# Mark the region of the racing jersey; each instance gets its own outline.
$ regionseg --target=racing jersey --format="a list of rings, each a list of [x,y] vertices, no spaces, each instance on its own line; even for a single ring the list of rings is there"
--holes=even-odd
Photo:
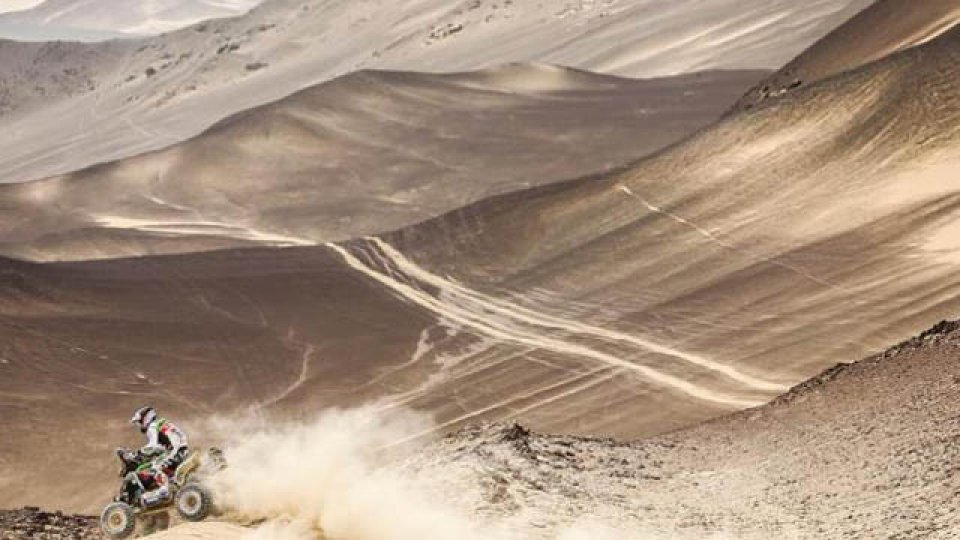
[[[141,454],[154,456],[166,453],[170,455],[176,454],[180,449],[184,449],[188,447],[188,440],[186,434],[174,424],[162,418],[159,418],[150,424],[146,432],[147,443],[141,450]]]

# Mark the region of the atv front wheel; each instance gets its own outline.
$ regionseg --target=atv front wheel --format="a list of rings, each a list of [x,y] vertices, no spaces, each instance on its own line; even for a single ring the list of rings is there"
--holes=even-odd
[[[200,484],[193,483],[187,485],[181,489],[177,495],[176,502],[176,507],[177,511],[182,518],[189,521],[201,521],[207,518],[211,513],[213,509],[212,500],[209,491]]]
[[[136,525],[136,520],[133,508],[128,504],[121,502],[114,502],[106,507],[101,515],[100,523],[101,529],[108,538],[115,540],[121,540],[129,538],[133,535]]]

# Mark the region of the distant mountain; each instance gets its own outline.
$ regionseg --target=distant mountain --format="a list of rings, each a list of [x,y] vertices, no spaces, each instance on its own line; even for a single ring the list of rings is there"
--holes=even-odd
[[[18,22],[0,22],[0,35],[4,39],[26,42],[66,41],[87,42],[93,42],[133,37],[129,34],[97,30]],[[4,20],[0,15],[0,21]]]
[[[14,12],[26,10],[35,7],[44,1],[42,0],[4,0],[0,2],[0,13]]]
[[[0,43],[0,183],[42,178],[168,146],[195,135],[226,116],[285,97],[301,89],[362,69],[443,72],[483,69],[512,62],[537,62],[635,78],[650,78],[717,69],[775,69],[869,4],[871,0],[819,0],[800,3],[790,0],[623,0],[615,3],[560,0],[523,2],[424,0],[272,0],[239,17],[206,22],[168,34],[139,40],[118,40],[93,44]],[[122,19],[127,8],[118,8],[114,19]],[[103,0],[97,0],[88,10],[95,13]],[[117,24],[114,29],[130,29],[135,24]]]
[[[97,0],[46,0],[32,9],[0,16],[0,37],[34,40],[44,39],[43,34],[32,34],[16,33],[16,26],[25,25],[47,29],[47,39],[68,39],[88,40],[108,38],[117,33],[134,35],[157,34],[178,29],[203,20],[241,15],[263,0],[161,0],[139,1]],[[101,34],[81,34],[80,30],[97,32]]]

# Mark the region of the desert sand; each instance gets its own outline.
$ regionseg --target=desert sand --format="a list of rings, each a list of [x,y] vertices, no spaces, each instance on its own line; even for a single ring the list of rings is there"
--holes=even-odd
[[[775,538],[955,538],[956,534],[957,403],[960,377],[956,360],[960,345],[960,323],[943,323],[872,358],[832,368],[794,388],[775,402],[694,428],[636,442],[538,434],[518,425],[486,425],[467,428],[357,469],[359,458],[335,452],[324,456],[356,473],[349,487],[314,498],[304,495],[304,489],[324,493],[323,482],[304,488],[313,478],[330,478],[330,470],[303,465],[294,474],[270,461],[251,466],[244,472],[254,478],[269,472],[276,481],[260,491],[248,514],[230,514],[227,520],[180,525],[151,537],[166,540],[221,540],[239,538],[317,539],[315,526],[326,527],[323,538],[404,539],[456,533],[460,537],[484,540],[601,538],[605,540],[630,539]],[[0,523],[27,532],[46,525],[48,534],[94,535],[94,524],[83,519],[24,511],[0,515]],[[315,451],[329,451],[334,438],[313,441]],[[346,433],[366,443],[364,427]],[[381,486],[371,498],[362,491],[375,485]],[[328,435],[337,422],[320,422]],[[340,512],[324,511],[317,503],[338,507]],[[275,439],[274,452],[284,448],[284,439]],[[382,487],[389,478],[401,492]],[[283,513],[275,513],[271,503],[286,505]],[[296,495],[287,499],[273,488]]]
[[[234,465],[215,484],[229,511],[224,522],[171,529],[164,538],[290,538],[409,539],[431,537],[497,540],[516,538],[950,538],[956,536],[956,323],[946,323],[910,339],[960,309],[956,171],[960,164],[960,36],[953,2],[878,1],[772,74],[717,72],[638,81],[532,63],[456,74],[358,72],[258,109],[226,99],[211,111],[244,110],[194,138],[181,130],[161,150],[92,167],[59,161],[69,174],[4,188],[5,250],[0,270],[0,507],[41,506],[94,513],[114,489],[110,447],[137,441],[125,419],[146,398],[196,435],[196,444],[224,443]],[[820,26],[854,4],[813,3],[800,19],[775,1],[778,15],[747,26],[779,32],[773,42],[736,29],[758,13],[744,3],[724,32],[735,55],[697,33],[698,67],[733,67],[760,49],[782,53],[804,33],[785,32],[801,20]],[[104,60],[126,65],[122,44],[46,47],[64,62],[89,53],[92,82]],[[605,129],[639,95],[665,133],[642,123]],[[509,153],[474,141],[515,120]],[[675,51],[647,66],[652,74],[684,73]],[[74,98],[41,109],[39,96],[8,118],[39,118]],[[259,83],[278,91],[291,79],[258,67]],[[197,40],[249,18],[180,31]],[[320,158],[337,159],[338,173],[317,181]],[[465,175],[444,175],[473,151],[478,155]],[[321,223],[335,208],[362,222]],[[346,173],[371,159],[385,175]],[[313,14],[289,18],[283,33],[306,27]],[[283,0],[254,9],[251,16],[283,13]],[[269,136],[285,142],[267,145],[269,172],[256,171]],[[517,49],[506,39],[478,55]],[[469,64],[477,59],[453,46],[448,53]],[[19,172],[48,169],[43,155]],[[386,23],[385,9],[358,26]],[[245,82],[229,88],[264,99]],[[577,115],[562,111],[569,99],[583,107]],[[489,114],[489,123],[452,120]],[[131,104],[130,121],[149,117]],[[418,115],[440,111],[443,123]],[[332,192],[332,206],[314,210]]]

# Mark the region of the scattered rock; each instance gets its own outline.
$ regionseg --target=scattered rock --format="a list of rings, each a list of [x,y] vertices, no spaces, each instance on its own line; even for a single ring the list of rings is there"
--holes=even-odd
[[[438,26],[433,29],[428,36],[429,41],[438,41],[449,37],[461,32],[464,30],[464,25],[460,23],[446,23],[448,24]]]
[[[235,51],[240,48],[240,44],[236,43],[227,43],[219,48],[216,52],[218,55]]]
[[[74,540],[97,539],[103,538],[98,527],[97,517],[77,515],[67,515],[60,512],[49,512],[43,511],[36,507],[25,507],[17,510],[0,510],[0,540]]]

